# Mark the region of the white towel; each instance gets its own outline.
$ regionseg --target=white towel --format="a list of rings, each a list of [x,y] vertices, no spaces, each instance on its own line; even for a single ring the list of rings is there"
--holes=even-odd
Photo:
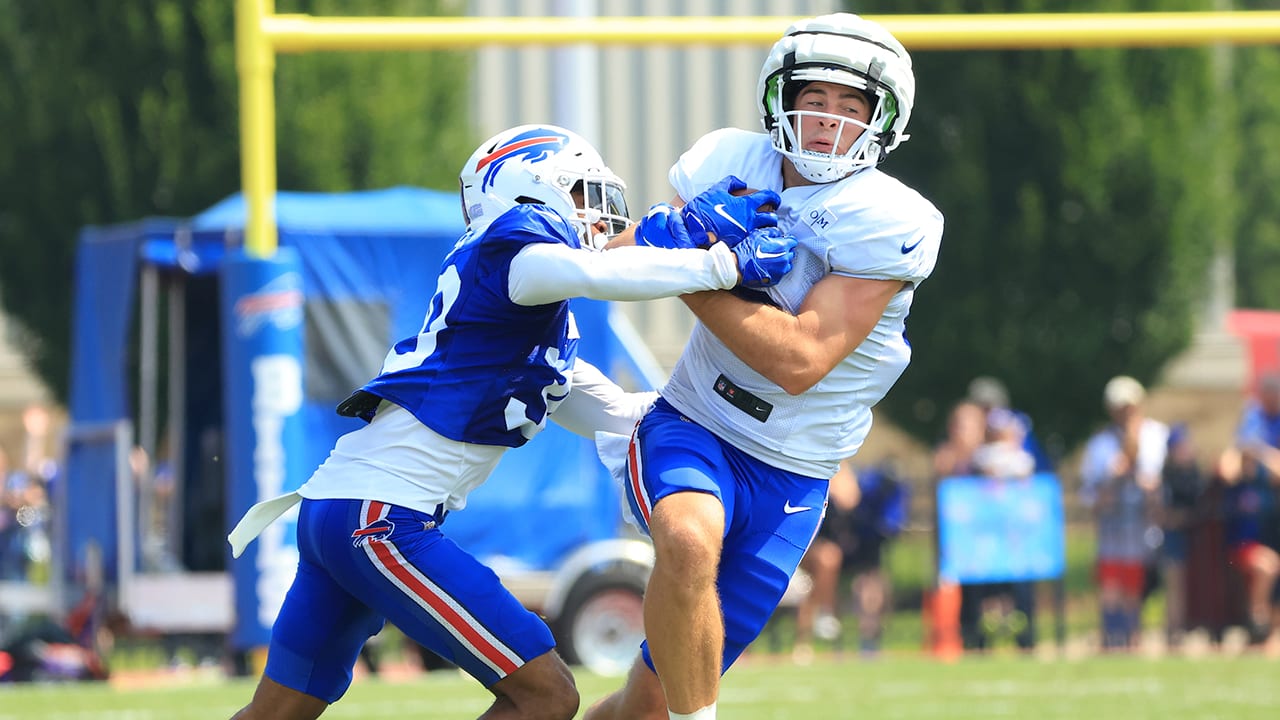
[[[247,546],[251,542],[269,525],[295,505],[303,498],[295,491],[252,505],[226,538],[232,547],[233,557],[238,558]]]

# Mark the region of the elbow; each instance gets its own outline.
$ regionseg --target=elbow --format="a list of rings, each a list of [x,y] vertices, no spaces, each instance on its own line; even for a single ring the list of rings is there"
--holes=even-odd
[[[767,359],[761,358],[746,363],[761,375],[790,395],[796,396],[805,393],[815,386],[834,368],[836,363],[827,363],[825,357],[820,354],[812,352],[801,344],[788,345],[782,353],[771,353]],[[746,358],[749,353],[739,353],[737,357]]]
[[[771,377],[766,376],[784,391],[790,395],[797,396],[806,392],[816,385],[825,375],[825,373],[801,370],[778,373]]]
[[[790,395],[797,396],[806,392],[816,384],[816,381],[798,380],[791,380],[778,383],[783,390]]]

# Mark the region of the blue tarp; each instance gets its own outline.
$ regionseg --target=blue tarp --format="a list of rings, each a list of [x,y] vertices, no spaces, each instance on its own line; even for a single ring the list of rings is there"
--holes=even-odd
[[[359,421],[338,417],[332,408],[340,398],[376,372],[388,346],[419,331],[442,259],[464,230],[457,194],[401,186],[385,190],[335,194],[280,192],[275,203],[280,247],[295,247],[300,255],[307,321],[304,352],[308,373],[304,403],[305,442],[286,449],[312,468],[324,460],[337,436],[356,427]],[[84,228],[78,248],[70,419],[77,424],[134,418],[138,388],[130,358],[136,359],[137,272],[144,264],[158,267],[172,280],[213,283],[227,248],[240,246],[245,216],[244,198],[235,194],[190,219],[153,219],[117,226]],[[474,493],[466,510],[450,517],[444,530],[460,544],[479,556],[506,555],[514,564],[547,569],[583,541],[615,536],[618,530],[618,496],[594,455],[591,443],[552,426],[526,447],[510,452],[487,484]],[[72,537],[71,560],[89,537],[100,541],[113,567],[114,523],[104,519],[106,483],[114,483],[100,460],[73,455],[69,459],[69,525],[86,531]],[[626,360],[615,357],[620,346],[608,327],[606,303],[575,301],[586,359],[607,370]],[[218,375],[220,364],[209,359],[220,331],[214,322],[187,322],[188,352],[193,372]],[[186,467],[187,483],[197,478],[197,468]],[[189,298],[187,319],[200,316]],[[219,535],[200,542],[223,543],[224,527]],[[189,378],[189,383],[214,383],[209,377]],[[187,448],[198,447],[199,438],[187,437]]]

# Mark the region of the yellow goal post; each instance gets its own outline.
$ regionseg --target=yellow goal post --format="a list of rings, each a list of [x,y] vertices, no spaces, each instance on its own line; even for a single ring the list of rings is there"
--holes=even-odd
[[[601,45],[688,45],[771,44],[797,18],[776,16],[732,17],[536,17],[510,18],[450,17],[325,17],[274,13],[274,0],[236,0],[237,69],[239,74],[242,190],[246,203],[245,249],[251,256],[270,257],[276,252],[277,236],[272,199],[276,191],[274,68],[276,54],[324,51],[453,49],[491,45],[558,45],[587,43]],[[946,50],[1196,46],[1221,43],[1241,45],[1280,43],[1280,11],[1222,11],[1218,12],[886,15],[873,16],[911,50]]]

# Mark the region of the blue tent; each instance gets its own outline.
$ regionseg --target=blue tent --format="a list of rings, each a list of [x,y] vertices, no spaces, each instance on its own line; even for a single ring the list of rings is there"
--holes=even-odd
[[[120,502],[121,447],[97,430],[129,419],[137,425],[142,445],[158,446],[165,432],[184,497],[182,563],[189,570],[219,571],[227,567],[225,504],[228,468],[220,462],[226,436],[249,419],[223,417],[224,373],[221,328],[232,320],[219,302],[220,271],[241,245],[245,218],[245,200],[236,194],[190,219],[156,218],[122,225],[83,228],[78,247],[70,413],[73,426],[66,497],[66,570],[74,579],[89,545],[101,548],[109,578],[120,570],[119,548],[139,548],[136,535],[122,547]],[[302,479],[324,460],[337,436],[358,426],[359,421],[337,416],[333,406],[377,371],[390,345],[419,331],[442,259],[465,229],[455,194],[401,186],[384,190],[335,194],[280,192],[276,200],[280,252],[296,253],[301,281],[303,396],[299,439],[284,448],[291,465],[304,468]],[[552,426],[531,444],[509,452],[489,482],[473,494],[465,511],[450,516],[445,532],[480,558],[504,557],[506,563],[533,569],[548,569],[581,543],[614,536],[619,532],[619,498],[588,442]],[[583,335],[582,356],[608,371],[630,375],[638,386],[651,383],[655,375],[649,354],[618,331],[607,303],[577,300],[573,303]],[[145,549],[124,564],[132,568]]]

